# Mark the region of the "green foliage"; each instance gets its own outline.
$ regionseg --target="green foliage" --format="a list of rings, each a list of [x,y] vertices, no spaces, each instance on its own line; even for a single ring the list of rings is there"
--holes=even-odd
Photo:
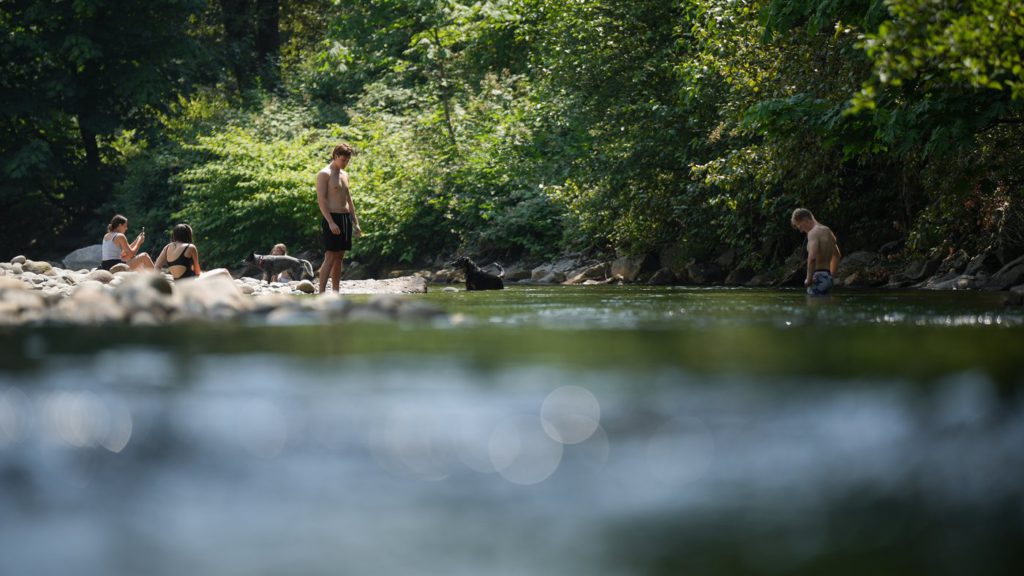
[[[315,189],[315,173],[326,163],[337,134],[327,130],[315,130],[304,127],[302,111],[270,104],[261,111],[232,120],[211,133],[199,136],[194,143],[185,145],[185,149],[196,155],[196,161],[181,172],[175,180],[182,186],[184,205],[173,217],[192,226],[206,266],[236,264],[251,251],[266,253],[276,242],[285,242],[294,251],[315,248],[319,218]]]

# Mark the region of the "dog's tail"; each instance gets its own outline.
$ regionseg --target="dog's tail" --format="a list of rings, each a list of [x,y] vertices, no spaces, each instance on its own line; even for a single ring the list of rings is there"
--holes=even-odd
[[[504,278],[505,274],[505,270],[504,269],[499,263],[495,262],[494,261],[494,266],[495,266],[499,269],[500,273],[496,276],[499,278]]]
[[[309,261],[304,259],[300,259],[304,272],[308,275],[310,279],[315,279],[316,277],[314,274],[312,265]]]

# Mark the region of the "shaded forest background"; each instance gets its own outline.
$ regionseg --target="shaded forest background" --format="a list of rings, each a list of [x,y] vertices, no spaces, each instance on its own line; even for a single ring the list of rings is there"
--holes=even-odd
[[[505,258],[545,258],[566,251],[644,255],[670,246],[687,257],[709,258],[733,247],[755,270],[774,266],[802,240],[788,225],[789,210],[804,204],[837,231],[845,250],[874,249],[895,240],[906,255],[939,249],[995,250],[1005,261],[1024,252],[1024,15],[1016,3],[999,0],[500,0],[464,4],[447,0],[63,0],[0,0],[0,256],[60,257],[76,248],[97,242],[114,212],[128,215],[133,231],[147,227],[151,251],[178,220],[192,223],[207,266],[231,263],[283,241],[295,252],[319,247],[314,178],[338,140],[349,140],[359,151],[349,170],[365,234],[353,256],[378,265],[426,265],[459,250]]]

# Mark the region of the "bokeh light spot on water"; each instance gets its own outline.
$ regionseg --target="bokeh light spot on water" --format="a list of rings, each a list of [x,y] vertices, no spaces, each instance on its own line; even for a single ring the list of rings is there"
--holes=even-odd
[[[586,440],[593,434],[600,424],[600,405],[596,397],[587,389],[579,386],[567,385],[554,390],[544,400],[541,409],[541,418],[544,430],[553,440],[565,444],[577,444]]]
[[[419,405],[400,405],[390,410],[374,421],[369,431],[368,446],[376,462],[386,471],[396,476],[433,481],[441,480],[451,475],[456,459],[455,452],[443,418],[436,412]]]
[[[692,417],[676,417],[659,426],[648,442],[647,451],[648,465],[653,476],[660,481],[674,485],[690,483],[700,479],[708,472],[715,455],[715,444],[713,434],[701,419]]]
[[[489,446],[491,461],[500,475],[510,482],[522,485],[538,484],[551,476],[560,465],[563,454],[563,444],[553,440],[545,431],[539,417],[522,415],[508,418],[497,426],[491,436]]]

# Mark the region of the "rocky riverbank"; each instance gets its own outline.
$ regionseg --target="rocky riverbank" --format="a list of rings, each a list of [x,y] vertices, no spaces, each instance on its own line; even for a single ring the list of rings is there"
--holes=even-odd
[[[715,260],[703,261],[681,257],[670,248],[661,254],[605,260],[576,255],[568,255],[551,262],[533,266],[521,262],[506,265],[505,283],[586,285],[635,283],[653,285],[777,287],[802,287],[806,271],[806,253],[801,249],[796,250],[781,266],[767,270],[758,270],[728,250]],[[852,288],[877,288],[943,290],[973,290],[1010,291],[1007,304],[1019,304],[1024,293],[1024,256],[1003,262],[993,251],[972,256],[963,251],[942,254],[935,252],[926,257],[911,260],[881,253],[859,251],[844,256],[836,276],[836,286]],[[392,275],[414,274],[436,283],[463,282],[462,271],[441,268],[437,270],[393,270]],[[479,265],[491,264],[488,260],[479,259]]]
[[[109,324],[156,325],[181,322],[236,321],[276,324],[309,323],[344,320],[390,321],[421,320],[447,322],[447,315],[440,309],[420,301],[403,299],[400,294],[427,292],[426,280],[414,276],[382,280],[345,281],[340,284],[342,294],[371,294],[368,302],[359,302],[331,293],[316,296],[295,297],[314,293],[315,288],[310,281],[269,284],[253,278],[234,279],[225,269],[210,271],[197,278],[174,282],[165,274],[123,271],[85,270],[72,271],[17,256],[12,262],[0,264],[0,325],[40,324],[73,325],[104,325]]]

